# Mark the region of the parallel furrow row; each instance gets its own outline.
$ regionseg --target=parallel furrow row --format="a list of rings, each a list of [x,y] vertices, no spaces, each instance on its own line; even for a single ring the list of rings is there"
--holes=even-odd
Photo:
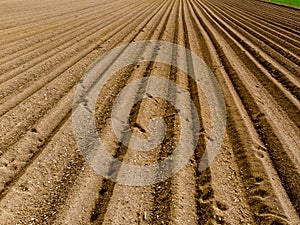
[[[43,2],[37,0],[13,1],[0,0],[0,224],[190,224],[278,224],[295,225],[300,224],[300,141],[300,69],[300,10],[258,0],[144,0],[90,1],[74,0]],[[133,106],[130,112],[129,124],[133,133],[123,130],[119,138],[114,131],[111,116],[116,97],[126,86],[137,79],[156,77],[171,80],[190,95],[198,115],[192,109],[191,102],[181,102],[180,93],[174,93],[172,87],[162,82],[155,87],[166,99],[170,97],[179,105],[185,108],[190,119],[198,116],[200,128],[191,124],[189,129],[198,139],[197,144],[193,139],[194,153],[183,168],[166,180],[146,186],[127,186],[103,177],[95,172],[79,150],[75,139],[72,114],[76,89],[83,86],[89,96],[96,92],[97,83],[106,71],[113,68],[115,62],[125,57],[141,57],[149,48],[138,49],[135,56],[128,55],[127,48],[100,69],[98,79],[83,84],[81,79],[91,64],[110,50],[120,45],[145,40],[161,40],[177,44],[194,52],[209,66],[217,79],[225,99],[227,118],[223,144],[212,164],[202,172],[198,169],[208,142],[216,141],[210,138],[212,117],[208,97],[189,74],[194,74],[196,65],[191,64],[191,54],[179,55],[176,47],[166,56],[174,65],[183,64],[188,74],[176,67],[155,61],[162,46],[158,45],[149,52],[154,61],[133,63],[119,70],[109,79],[98,97],[95,110],[95,116],[98,135],[107,151],[124,164],[117,167],[114,163],[109,164],[109,173],[116,178],[122,175],[122,165],[147,166],[170,156],[177,146],[182,134],[179,112],[169,101],[149,95],[153,83],[143,80],[122,99],[124,104]],[[149,122],[153,117],[163,117],[166,125],[164,140],[151,151],[137,151],[128,146],[134,143],[135,138],[147,139],[153,132]],[[165,168],[161,167],[144,179],[160,179]],[[80,105],[89,110],[89,102]],[[157,128],[156,133],[164,136],[163,131]],[[169,164],[167,170],[174,171],[173,167]]]

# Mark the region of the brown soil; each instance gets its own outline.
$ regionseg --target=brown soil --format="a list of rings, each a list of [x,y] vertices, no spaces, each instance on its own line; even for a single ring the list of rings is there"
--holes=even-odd
[[[300,67],[300,9],[285,7],[263,1],[247,0],[119,0],[81,0],[49,1],[27,0],[0,0],[0,224],[179,224],[300,224]],[[209,111],[205,97],[188,75],[176,68],[156,62],[146,62],[128,66],[115,74],[101,94],[97,103],[96,118],[100,136],[114,156],[127,163],[143,165],[164,159],[171,152],[178,139],[180,128],[176,111],[171,105],[160,99],[143,99],[131,110],[131,122],[133,133],[147,133],[148,120],[155,115],[169,115],[166,120],[168,124],[167,140],[148,154],[135,152],[120,144],[111,128],[110,114],[113,101],[122,88],[138,77],[162,76],[176,82],[185,90],[189,91],[200,116],[201,131],[196,151],[186,166],[166,181],[143,187],[131,187],[112,182],[95,173],[78,151],[72,128],[72,107],[76,86],[89,66],[100,56],[119,45],[142,40],[162,40],[179,44],[193,51],[206,62],[215,74],[225,97],[227,113],[227,125],[223,146],[211,166],[203,172],[199,172],[198,168],[209,133]],[[167,95],[169,87],[164,87]]]

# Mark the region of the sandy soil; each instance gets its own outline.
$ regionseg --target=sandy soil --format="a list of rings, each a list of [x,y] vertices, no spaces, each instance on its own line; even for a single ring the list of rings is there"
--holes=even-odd
[[[116,0],[63,0],[40,1],[34,0],[0,0],[0,224],[179,224],[281,224],[300,225],[300,203],[300,54],[300,10],[260,1],[248,0]],[[130,164],[145,165],[163,159],[171,153],[178,140],[180,124],[175,108],[161,99],[142,99],[131,111],[131,125],[134,133],[148,133],[149,118],[165,115],[168,129],[165,141],[150,153],[137,153],[120,143],[111,128],[110,116],[114,99],[121,90],[134,79],[158,75],[176,82],[189,93],[198,111],[201,129],[196,151],[185,167],[166,181],[142,187],[132,187],[115,183],[98,175],[83,158],[78,149],[72,129],[72,107],[76,87],[88,67],[100,56],[119,45],[143,40],[161,40],[176,43],[189,49],[201,57],[214,73],[224,94],[227,112],[227,123],[226,132],[221,150],[209,168],[202,172],[197,169],[210,133],[209,110],[205,97],[189,76],[177,68],[155,62],[144,62],[128,66],[117,72],[100,94],[96,109],[96,117],[99,134],[112,154],[120,160]],[[164,87],[167,95],[169,87]],[[132,98],[141,93],[133,93]]]

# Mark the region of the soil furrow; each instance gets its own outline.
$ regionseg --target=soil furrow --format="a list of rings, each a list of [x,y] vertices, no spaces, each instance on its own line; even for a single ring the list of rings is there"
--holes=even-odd
[[[5,32],[14,32],[15,28],[17,30],[25,30],[31,27],[32,27],[32,24],[37,24],[37,28],[41,30],[45,29],[40,27],[41,23],[41,18],[43,22],[48,22],[52,23],[59,20],[64,19],[65,15],[70,16],[67,14],[74,14],[72,13],[77,12],[81,13],[81,11],[91,8],[95,7],[97,4],[93,4],[83,7],[76,7],[70,10],[66,10],[66,11],[60,9],[59,12],[60,10],[59,14],[54,8],[53,12],[53,16],[49,11],[44,14],[44,16],[36,14],[37,19],[32,19],[32,10],[28,17],[29,21],[25,18],[20,19],[21,23],[22,24],[13,24],[15,25],[9,24],[4,24],[2,25],[6,27],[1,29]],[[14,19],[12,23],[14,23],[18,22],[18,21]],[[29,26],[31,26],[30,27],[26,27]],[[22,28],[19,27],[21,26]]]
[[[298,82],[290,73],[286,71],[286,69],[279,65],[275,62],[268,56],[264,52],[257,48],[249,41],[243,36],[237,32],[214,14],[215,13],[209,12],[213,19],[218,23],[222,24],[222,27],[230,34],[227,36],[231,36],[233,38],[247,50],[255,59],[258,62],[269,72],[264,75],[268,77],[272,80],[274,78],[280,82],[280,84],[275,82],[270,82],[271,84],[275,83],[272,88],[273,90],[280,89],[287,97],[287,98],[297,106],[298,104],[287,94],[285,92],[281,86],[289,90],[299,101],[299,87]],[[244,63],[250,65],[252,63]],[[295,85],[292,81],[296,81]],[[269,89],[270,93],[272,91]]]
[[[29,0],[0,0],[0,216],[0,224],[79,224],[179,224],[277,224],[300,225],[300,141],[300,85],[299,81],[300,45],[300,10],[294,7],[284,6],[261,0],[144,0],[140,1],[128,0],[53,0],[49,1]],[[123,60],[129,59],[143,60],[123,67],[113,74],[106,82],[97,98],[94,117],[97,134],[81,138],[99,137],[105,150],[121,163],[107,163],[109,176],[105,178],[96,172],[97,159],[102,160],[96,149],[89,149],[94,143],[90,140],[84,152],[76,134],[89,125],[88,121],[76,125],[74,98],[78,87],[87,91],[84,101],[78,104],[88,110],[94,100],[88,99],[98,92],[98,83]],[[181,47],[188,49],[200,57],[212,71],[222,91],[226,107],[226,127],[222,144],[215,158],[205,170],[198,170],[206,162],[210,162],[213,153],[204,153],[208,145],[220,141],[212,139],[213,131],[219,124],[212,126],[215,117],[209,94],[217,95],[201,89],[193,78],[199,66],[192,64],[194,57],[187,51],[181,56]],[[111,61],[107,60],[92,78],[81,80],[99,58],[120,45],[139,42],[145,40],[160,40],[180,45],[166,52],[164,44],[148,45],[131,51],[129,46],[124,47]],[[189,157],[178,171],[177,146],[184,147],[181,157],[190,153]],[[116,131],[115,122],[125,124],[121,131]],[[160,62],[162,52],[171,65]],[[142,174],[140,168],[156,168],[146,172]],[[139,186],[136,182],[153,181],[146,185]],[[183,100],[181,93],[186,94],[191,100]],[[173,89],[173,82],[182,90]],[[184,135],[190,137],[181,143]],[[129,86],[140,79],[135,87]],[[155,96],[152,91],[159,92],[159,97]],[[190,121],[199,120],[199,125]],[[156,121],[165,122],[163,126]],[[151,61],[144,60],[151,56]],[[131,107],[130,112],[124,108]]]
[[[285,155],[291,150],[285,149],[282,145],[284,143],[282,139],[280,146],[278,140],[278,139],[269,124],[266,120],[267,115],[261,113],[259,109],[254,110],[258,103],[260,102],[252,100],[252,103],[250,103],[251,95],[249,93],[245,96],[242,95],[247,93],[243,86],[247,83],[240,82],[236,83],[238,79],[237,73],[240,71],[231,69],[234,70],[230,72],[230,77],[237,90],[243,103],[246,108],[255,127],[262,139],[262,142],[265,144],[267,152],[268,151],[276,169],[281,179],[283,184],[290,195],[290,199],[295,205],[296,210],[297,208],[297,199],[295,202],[295,198],[297,195],[297,191],[291,190],[294,186],[293,182],[298,182],[290,180],[288,184],[293,186],[287,187],[284,180],[288,178],[293,179],[294,174],[297,173],[298,169],[296,169],[298,163],[293,163],[289,161],[295,159],[292,157],[288,160],[286,156],[283,160],[283,155]],[[226,66],[230,68],[228,60],[224,56],[226,55],[217,44],[216,48],[221,52],[219,53],[222,57]],[[276,152],[280,152],[278,155],[282,154],[281,159],[281,165],[278,164],[276,165],[277,160],[275,157]],[[287,160],[287,165],[288,163],[290,169],[288,173],[286,166],[282,165],[284,160]],[[286,174],[281,174],[284,166]],[[266,138],[269,140],[266,143]],[[261,125],[256,124],[259,122]],[[273,143],[277,140],[276,144]],[[264,115],[262,116],[256,116],[258,115]],[[293,142],[296,144],[297,146],[297,142]],[[295,139],[297,136],[294,135]],[[267,132],[268,136],[266,137]],[[225,48],[222,49],[226,50]],[[232,61],[229,62],[232,63]]]
[[[111,25],[111,26],[120,21],[120,18],[115,19],[109,18],[98,23],[92,23],[92,27],[87,26],[88,24],[85,25],[82,30],[75,30],[73,35],[68,34],[66,41],[60,37],[60,41],[56,41],[56,47],[48,43],[47,48],[43,47],[41,49],[37,49],[37,51],[31,52],[27,58],[20,57],[19,62],[15,60],[13,62],[9,62],[7,68],[1,68],[5,74],[0,77],[1,82],[7,82],[2,84],[1,85],[5,87],[5,95],[9,94],[7,81],[12,78],[18,79],[17,83],[21,83],[20,80],[22,76],[26,79],[29,79],[30,73],[34,73],[34,68],[38,66],[41,67],[45,67],[42,69],[46,70],[47,66],[51,68],[57,65],[55,64],[59,63],[59,57],[54,54],[60,53],[62,58],[65,59],[69,57],[68,52],[78,45],[81,46],[83,41],[90,42],[93,35],[97,34],[101,29],[106,28],[106,25]],[[49,61],[52,57],[55,62],[46,64],[42,61]],[[106,30],[102,30],[103,34],[107,32]],[[89,27],[89,31],[83,31]],[[9,70],[13,68],[16,68],[10,72]],[[26,84],[30,80],[26,80]],[[26,65],[20,66],[25,63]],[[31,58],[34,59],[30,61]],[[16,89],[16,86],[13,87]]]
[[[215,1],[215,6],[218,6],[224,10],[225,10],[232,13],[232,15],[238,15],[240,16],[235,18],[239,19],[242,18],[246,21],[249,21],[249,23],[256,26],[261,28],[267,36],[272,37],[272,39],[278,40],[277,41],[277,43],[281,43],[280,44],[285,46],[289,49],[294,49],[293,53],[298,54],[298,50],[300,46],[299,38],[297,35],[293,35],[293,33],[288,33],[284,30],[279,28],[279,27],[268,24],[267,23],[252,16],[247,13],[243,12],[238,9],[229,6],[223,3],[223,4],[219,3],[218,5]]]
[[[243,7],[243,5],[238,5],[238,6],[234,3],[230,6],[236,7],[234,8],[239,8],[239,10],[251,15],[256,18],[265,22],[271,25],[273,25],[287,31],[292,33],[296,35],[298,35],[300,34],[298,30],[300,29],[296,29],[290,24],[284,24],[282,23],[286,20],[284,18],[282,21],[274,20],[274,18],[273,16],[269,16],[269,17],[265,15],[266,10],[259,13],[258,14],[257,10],[254,10],[248,7],[248,3],[246,7]],[[226,4],[230,5],[228,0],[226,3]],[[274,10],[275,12],[277,11],[275,10]],[[272,11],[271,9],[270,11]],[[254,12],[256,13],[253,13]]]
[[[87,15],[80,15],[80,18],[78,18],[78,21],[71,20],[70,24],[63,24],[67,27],[62,27],[61,24],[57,24],[57,29],[51,30],[51,32],[48,30],[44,33],[38,36],[30,36],[24,43],[20,43],[20,41],[17,41],[18,45],[14,43],[11,44],[11,47],[5,48],[2,49],[1,56],[3,57],[0,62],[4,66],[3,64],[8,62],[8,61],[32,52],[32,51],[40,49],[43,45],[51,48],[54,48],[60,45],[58,40],[62,41],[61,38],[67,35],[71,35],[73,33],[78,32],[79,29],[84,27],[88,28],[89,25],[94,24],[98,24],[94,22],[98,19],[103,18],[103,23],[108,19],[112,19],[106,16],[111,14],[111,12],[104,13],[99,15],[99,10],[95,10]],[[128,5],[121,7],[117,10],[120,10],[120,14],[125,8],[131,9],[131,5]],[[51,44],[56,44],[56,46],[51,47]],[[39,52],[40,55],[44,52]],[[62,43],[67,41],[65,39]],[[89,30],[93,28],[91,27]]]
[[[238,125],[237,124],[232,127],[231,123],[235,124],[229,120],[229,128],[228,133],[233,136],[232,137],[233,147],[237,150],[233,153],[237,155],[237,165],[241,167],[241,174],[243,178],[247,180],[245,182],[246,194],[248,193],[251,188],[251,185],[253,177],[257,176],[256,173],[261,175],[262,177],[262,171],[257,171],[256,167],[257,168],[261,168],[255,165],[251,166],[254,162],[259,163],[261,156],[259,155],[263,156],[259,151],[262,151],[260,149],[266,147],[261,147],[259,146],[263,146],[257,143],[261,142],[256,135],[253,137],[253,133],[254,127],[252,129],[251,133],[249,133],[251,139],[247,141],[247,137],[245,132],[246,131],[242,129],[238,139],[237,140],[236,134],[240,132],[239,129],[241,129],[241,122],[246,119],[244,119],[240,118],[239,120],[237,116],[240,114],[235,113],[242,110],[238,109],[234,109],[233,106],[238,105],[238,104],[237,100],[234,100],[233,104],[228,105],[229,112],[229,116],[233,118],[233,119],[237,121]],[[284,212],[291,215],[288,217],[291,218],[290,221],[294,221],[295,216],[292,212],[291,214],[289,213],[293,211],[293,207],[289,209],[285,206],[290,205],[289,202],[285,203],[281,199],[282,191],[280,192],[277,186],[273,191],[278,194],[274,194],[280,199],[283,205]],[[218,55],[222,56],[221,61],[228,69],[228,62],[224,61],[224,54],[221,50],[220,46],[218,44],[220,40],[219,38],[217,39],[212,38],[212,40],[218,52]],[[250,207],[255,207],[254,210],[261,207],[260,204],[262,203],[259,201],[252,201],[252,200],[248,203]],[[269,167],[270,167],[270,162],[267,168],[266,167],[267,177],[273,177],[274,172],[272,173]],[[262,186],[268,185],[272,185],[274,188],[274,182],[273,180],[269,178],[270,179],[266,184],[266,182],[263,182]],[[250,118],[249,118],[246,124],[245,123],[246,130],[251,128],[252,127],[248,125],[251,124]],[[226,69],[226,73],[228,73],[230,78],[233,76],[233,71]],[[249,149],[253,149],[253,147],[257,149],[258,149],[258,152],[257,153],[253,152],[253,153],[249,152]],[[216,67],[219,69],[216,71],[223,71],[225,70],[221,67]],[[208,30],[207,30],[211,38],[214,35]],[[260,187],[263,189],[270,190],[270,187]],[[252,186],[256,189],[257,184],[254,181],[254,186]],[[261,217],[256,213],[260,210],[258,210],[255,214],[259,217],[255,219],[257,219]],[[275,208],[273,208],[274,212],[278,211],[275,206]],[[275,200],[271,200],[272,204],[276,201]],[[275,221],[277,221],[277,216],[274,217]],[[247,114],[248,113],[244,111],[245,112],[240,115]],[[248,145],[253,141],[253,145]],[[250,154],[255,154],[254,153],[258,155],[256,156]],[[226,87],[230,87],[229,83]],[[267,220],[268,216],[264,218]],[[259,192],[255,191],[254,193],[258,193]],[[253,168],[250,171],[249,168]],[[264,180],[266,178],[264,178],[260,180]],[[252,197],[258,198],[255,197],[256,194]],[[262,222],[265,220],[259,220]],[[267,184],[269,181],[271,183]],[[229,101],[229,98],[226,99]],[[233,127],[235,130],[232,130]],[[273,197],[275,196],[272,193]],[[264,219],[263,216],[261,219]],[[203,23],[204,27],[207,27],[204,25]],[[237,127],[238,129],[237,131],[236,129]],[[247,182],[251,182],[250,184]],[[232,109],[233,111],[230,110]],[[247,157],[245,156],[248,155]],[[249,158],[248,160],[246,159]],[[247,170],[248,172],[245,171]]]
[[[150,199],[155,199],[151,195],[151,190],[154,187],[133,188],[133,194],[130,199],[136,199],[137,201],[141,198],[151,202],[145,202],[141,201],[141,206],[136,206],[135,201],[129,202],[125,195],[119,194],[127,191],[128,187],[120,185],[111,185],[109,189],[104,189],[102,188],[100,192],[100,197],[98,201],[99,203],[95,210],[97,217],[93,216],[94,223],[99,224],[104,223],[109,223],[118,224],[127,213],[135,213],[139,216],[136,218],[130,218],[129,216],[125,223],[137,223],[137,221],[141,221],[138,223],[146,223],[150,218],[151,220],[151,215],[156,214],[156,211],[151,208],[153,204]],[[163,15],[164,18],[156,21],[161,23],[157,25],[157,28],[149,38],[161,39],[164,33],[163,31],[167,30],[166,25],[168,22],[170,25],[170,11],[175,8],[171,6],[175,3],[173,2],[169,4],[168,12]],[[149,76],[149,72],[155,70],[153,67],[153,63],[147,64],[142,64],[137,67],[131,74],[129,82],[141,76]],[[124,146],[120,146],[119,153],[120,160],[127,160],[133,158],[127,155],[131,155]],[[110,213],[114,211],[113,207],[116,205],[116,201],[122,201],[125,203],[122,207],[122,212],[117,216]],[[135,115],[140,111],[140,104],[137,104],[134,110],[136,112]],[[140,94],[137,89],[137,93],[133,93],[132,100],[136,94]],[[108,185],[112,182],[108,180],[104,182]],[[105,198],[105,201],[102,200],[105,196],[110,196],[109,198]],[[139,157],[135,157],[135,160],[139,161]],[[136,119],[132,118],[132,124]],[[138,40],[143,37],[137,37]],[[101,194],[105,190],[105,194]],[[135,113],[132,113],[133,118]],[[166,21],[163,24],[162,21]],[[101,109],[100,112],[104,112]],[[128,95],[128,100],[130,99]]]
[[[138,31],[140,30],[139,28]],[[34,161],[33,163],[35,163]]]
[[[281,60],[282,64],[284,66],[289,70],[296,66],[296,65],[300,63],[299,57],[297,56],[292,52],[277,44],[277,43],[281,41],[281,39],[276,37],[277,36],[272,36],[269,38],[265,36],[265,34],[264,29],[261,29],[257,27],[258,26],[253,27],[251,21],[249,24],[247,21],[239,19],[237,16],[237,18],[233,15],[229,14],[229,15],[219,8],[218,7],[215,11],[218,15],[223,14],[222,18],[226,18],[224,20],[228,23],[237,24],[236,28],[238,31],[239,29],[241,34],[251,40],[252,40],[253,43],[257,43],[257,46],[260,46],[264,51],[270,55],[275,59],[277,59]],[[281,58],[282,57],[283,57],[289,60],[295,64],[288,64],[284,62]],[[294,70],[290,71],[298,74],[298,71]],[[268,48],[270,47],[274,49],[275,50],[271,51]],[[296,53],[299,51],[297,50],[294,52]],[[232,27],[236,27],[233,24]],[[241,30],[242,27],[244,31]]]
[[[1,118],[2,132],[3,130],[1,145],[3,151],[10,145],[17,141],[28,129],[29,131],[33,122],[38,119],[58,101],[71,87],[77,83],[82,75],[81,73],[89,64],[86,60],[92,60],[107,49],[109,49],[118,43],[103,42],[103,49],[98,50],[97,48],[95,51],[92,45],[90,49],[86,49],[88,51],[92,50],[89,56],[85,58],[82,62],[77,63],[69,68],[66,67],[66,71],[63,73],[58,73],[61,75],[51,83],[50,83],[44,88],[41,84],[41,89],[24,102],[5,115]],[[120,41],[129,34],[131,34],[124,30],[124,37],[120,36],[119,42]],[[28,105],[33,105],[34,103],[38,107],[31,107],[29,111]],[[18,114],[17,111],[24,111],[27,113]],[[79,56],[79,60],[83,58]],[[36,89],[36,86],[32,87]],[[29,91],[33,91],[30,88]],[[13,117],[14,121],[11,121]]]

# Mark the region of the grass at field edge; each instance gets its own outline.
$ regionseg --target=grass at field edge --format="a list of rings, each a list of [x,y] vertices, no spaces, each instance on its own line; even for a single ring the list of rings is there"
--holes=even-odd
[[[269,2],[274,2],[288,5],[293,6],[300,7],[300,1],[298,0],[269,0]]]

